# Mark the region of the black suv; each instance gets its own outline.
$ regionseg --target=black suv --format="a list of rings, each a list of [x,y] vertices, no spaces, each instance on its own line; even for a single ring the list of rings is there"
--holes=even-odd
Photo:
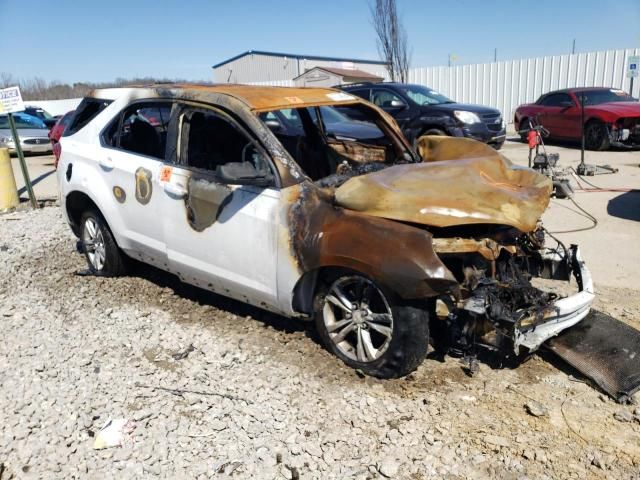
[[[416,139],[423,135],[445,135],[472,138],[489,144],[499,150],[506,139],[505,125],[500,110],[478,105],[457,103],[437,92],[424,86],[411,84],[383,82],[381,83],[363,83],[339,86],[343,90],[372,102],[394,117],[407,139],[415,145]]]

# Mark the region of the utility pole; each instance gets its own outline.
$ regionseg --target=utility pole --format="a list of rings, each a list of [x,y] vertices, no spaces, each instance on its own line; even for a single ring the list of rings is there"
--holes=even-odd
[[[497,48],[494,48],[494,62],[497,62]]]
[[[448,67],[451,67],[451,55],[449,52],[448,57]]]
[[[572,45],[572,54],[575,54],[575,50],[576,40],[574,37]]]

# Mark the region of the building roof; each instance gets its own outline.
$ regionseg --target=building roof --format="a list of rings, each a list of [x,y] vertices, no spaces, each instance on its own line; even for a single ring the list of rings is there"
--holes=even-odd
[[[331,57],[325,56],[309,55],[295,54],[275,52],[255,50],[249,50],[216,64],[211,67],[213,68],[217,68],[242,57],[253,54],[270,56],[294,58],[295,59],[321,60],[326,61],[336,61],[360,63],[368,63],[373,64],[386,65],[386,62],[377,60],[368,60],[349,58]]]
[[[365,80],[381,81],[384,78],[365,71],[357,69],[349,69],[317,66],[310,69],[298,76],[293,79],[295,80],[301,77],[310,72],[316,70],[321,70],[338,75],[342,77],[355,78]]]
[[[259,86],[236,84],[163,84],[143,85],[111,89],[97,90],[95,92],[103,92],[108,95],[116,95],[121,92],[133,89],[148,89],[156,91],[160,90],[166,95],[179,97],[185,94],[222,94],[231,96],[245,103],[251,110],[258,112],[290,108],[300,108],[310,106],[337,105],[359,103],[363,102],[359,97],[337,90],[326,88],[282,87]],[[100,93],[93,95],[102,98]]]

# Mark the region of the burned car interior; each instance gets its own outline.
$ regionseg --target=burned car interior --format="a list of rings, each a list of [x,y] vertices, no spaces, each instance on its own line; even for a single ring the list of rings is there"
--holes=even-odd
[[[310,179],[322,186],[327,185],[335,186],[338,179],[345,179],[355,174],[372,171],[382,168],[387,165],[417,161],[408,150],[379,118],[378,114],[363,106],[331,106],[311,107],[265,112],[260,117],[283,145],[287,151]]]

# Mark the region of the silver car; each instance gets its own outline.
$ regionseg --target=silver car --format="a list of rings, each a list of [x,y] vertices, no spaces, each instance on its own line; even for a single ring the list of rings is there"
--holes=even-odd
[[[15,113],[13,116],[19,136],[21,148],[26,153],[48,153],[52,152],[52,145],[48,137],[49,130],[43,121],[36,117],[23,113]],[[0,115],[0,148],[8,148],[11,153],[16,152],[16,146],[10,129],[9,120],[7,115]]]

